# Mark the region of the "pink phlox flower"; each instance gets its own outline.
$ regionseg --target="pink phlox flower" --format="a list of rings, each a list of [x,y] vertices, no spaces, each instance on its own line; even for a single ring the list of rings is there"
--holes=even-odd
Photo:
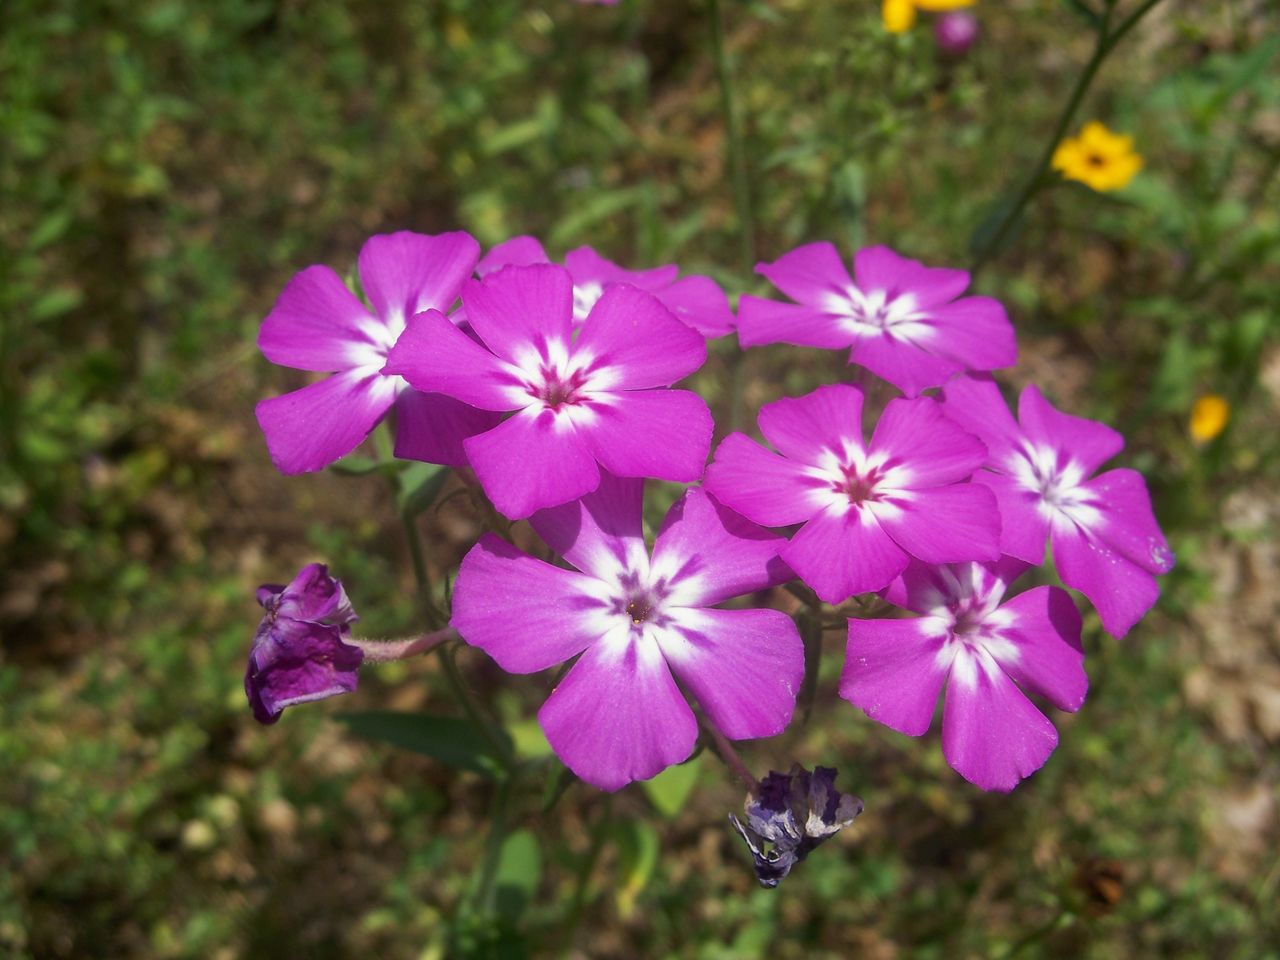
[[[1055,725],[1028,700],[1024,692],[1046,699],[1059,709],[1075,712],[1083,702],[1088,686],[1080,637],[1081,619],[1068,594],[1058,587],[1038,586],[1000,604],[1009,584],[1028,566],[1020,561],[1008,557],[995,564],[964,563],[937,568],[913,563],[887,592],[893,602],[922,615],[910,620],[850,620],[846,659],[839,694],[879,722],[901,733],[919,737],[930,728],[939,693],[947,686],[941,735],[946,762],[966,779],[985,790],[1009,791],[1044,764],[1059,742]]]
[[[777,735],[790,722],[803,673],[803,647],[792,619],[776,609],[717,609],[724,601],[783,582],[794,576],[777,557],[781,539],[741,518],[699,489],[688,490],[667,514],[650,555],[642,532],[643,481],[604,475],[597,490],[579,501],[536,513],[530,521],[540,536],[575,569],[564,569],[529,556],[495,535],[485,535],[463,560],[454,589],[452,625],[467,642],[485,651],[508,673],[534,673],[578,657],[537,715],[548,740],[560,759],[584,781],[610,791],[689,758],[698,736],[695,716],[676,685],[677,678],[721,732],[732,740]]]
[[[333,375],[296,391],[259,402],[256,413],[274,463],[285,474],[319,470],[354,450],[394,405],[396,412],[396,455],[461,466],[466,464],[461,439],[495,424],[494,416],[438,394],[418,394],[400,377],[383,373],[386,358],[411,316],[426,309],[449,310],[477,261],[480,246],[465,232],[430,235],[400,232],[369,237],[359,253],[358,273],[370,306],[361,303],[331,267],[311,266],[292,277],[261,326],[257,344],[271,362],[300,370],[328,372]]]
[[[687,483],[702,477],[714,424],[705,402],[694,393],[667,387],[698,369],[706,359],[706,342],[649,294],[627,283],[610,285],[575,332],[571,277],[563,267],[546,265],[509,266],[463,286],[462,301],[474,340],[434,309],[414,316],[390,355],[383,373],[402,376],[420,391],[437,392],[483,410],[515,413],[497,426],[463,441],[464,452],[486,493],[499,511],[513,520],[578,498],[597,488],[602,469],[625,477],[651,477]]]
[[[739,305],[738,330],[742,347],[779,343],[834,349],[851,348],[849,363],[861,365],[910,396],[943,383],[957,373],[968,370],[986,371],[1014,365],[1017,355],[1015,334],[1001,303],[986,296],[960,297],[971,281],[967,271],[927,267],[881,246],[862,249],[854,257],[854,281],[833,244],[822,242],[798,247],[772,263],[761,263],[755,269],[796,303],[785,303],[743,295]]]
[[[1053,560],[1064,583],[1084,594],[1097,609],[1106,631],[1121,638],[1154,604],[1160,592],[1155,576],[1172,570],[1175,558],[1154,517],[1150,498],[1142,475],[1131,469],[1114,469],[1094,476],[1100,466],[1123,450],[1123,437],[1105,424],[1061,413],[1048,403],[1033,384],[1021,392],[1016,422],[995,383],[987,379],[961,377],[944,387],[944,410],[958,423],[984,439],[991,458],[973,480],[993,490],[1003,519],[1002,552],[1036,565],[1044,561],[1047,540],[1052,543]]]
[[[901,573],[912,556],[931,564],[998,559],[1000,526],[994,498],[986,488],[966,482],[988,457],[984,444],[943,416],[941,405],[929,398],[890,400],[868,443],[864,443],[861,423],[863,393],[852,385],[826,385],[801,398],[784,398],[761,408],[758,425],[776,453],[740,433],[730,435],[720,445],[706,475],[705,488],[725,504],[755,522],[774,527],[803,524],[780,555],[823,600],[837,604],[853,594],[882,589]]]
[[[724,292],[713,279],[699,275],[679,276],[679,266],[667,265],[640,271],[626,269],[601,256],[588,245],[567,252],[564,263],[573,279],[574,323],[581,324],[607,286],[614,283],[628,283],[653,294],[680,320],[711,339],[733,332],[734,316]],[[497,245],[481,259],[476,270],[482,277],[504,266],[551,262],[538,240],[529,236],[519,236]]]

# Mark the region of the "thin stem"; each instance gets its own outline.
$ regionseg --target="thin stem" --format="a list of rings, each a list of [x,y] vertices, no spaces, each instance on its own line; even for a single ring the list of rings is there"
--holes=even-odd
[[[448,687],[471,723],[485,738],[509,771],[514,768],[514,760],[510,746],[506,738],[496,731],[493,723],[480,709],[475,699],[470,692],[455,659],[452,645],[445,644],[438,647],[440,658]]]
[[[756,259],[754,214],[751,193],[747,157],[732,77],[725,50],[725,24],[720,0],[708,0],[711,31],[712,54],[721,96],[721,110],[725,126],[735,204],[738,216],[743,274],[749,277],[754,269]]]
[[[822,611],[822,602],[810,588],[798,581],[789,581],[783,585],[788,592],[815,611]]]
[[[581,922],[585,908],[590,879],[604,847],[610,825],[612,812],[612,795],[606,795],[603,802],[603,810],[593,830],[590,847],[577,873],[573,898],[568,917],[561,936],[561,955],[570,955],[574,937]]]
[[[458,633],[453,628],[445,628],[417,637],[395,640],[379,640],[364,638],[345,638],[343,643],[360,648],[364,652],[364,663],[382,663],[402,660],[429,652],[446,641],[458,639]]]
[[[507,814],[514,778],[505,778],[497,784],[493,799],[485,847],[476,899],[481,916],[492,916],[496,911],[496,876],[501,857],[501,849],[507,833]]]
[[[1104,61],[1128,32],[1162,0],[1147,0],[1113,30],[1109,29],[1115,5],[1108,3],[1099,26],[1093,53],[1079,78],[1050,138],[1036,165],[995,229],[976,254],[969,271],[975,275],[993,256],[1032,198],[1044,187],[1054,154],[1068,131],[1083,100]]]
[[[753,794],[758,790],[759,782],[746,766],[729,740],[711,722],[707,721],[703,725],[704,729],[711,737],[715,745],[715,752],[725,764]]]
[[[1035,944],[1057,930],[1068,913],[1065,909],[1060,909],[1052,920],[1040,927],[1034,929],[1028,934],[1011,946],[1009,950],[1001,956],[1001,960],[1008,960],[1020,954],[1027,948]]]

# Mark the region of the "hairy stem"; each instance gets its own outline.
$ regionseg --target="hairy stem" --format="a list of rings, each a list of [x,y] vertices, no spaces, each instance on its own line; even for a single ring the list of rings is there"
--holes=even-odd
[[[346,638],[343,642],[349,645],[358,647],[364,652],[364,663],[380,663],[397,661],[427,653],[446,641],[458,639],[458,634],[451,628],[445,628],[421,636],[395,640],[379,640],[364,638]]]

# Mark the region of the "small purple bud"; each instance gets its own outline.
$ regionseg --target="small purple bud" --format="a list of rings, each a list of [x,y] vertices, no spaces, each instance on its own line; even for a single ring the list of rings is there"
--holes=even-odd
[[[976,41],[979,34],[979,24],[977,19],[971,12],[961,10],[947,12],[938,17],[935,23],[935,40],[939,50],[952,57],[961,57],[966,54]]]
[[[358,619],[338,579],[330,577],[324,564],[312,564],[303,568],[288,586],[264,585],[257,590],[257,600],[266,612],[254,636],[245,676],[245,691],[256,720],[264,724],[274,723],[286,707],[353,691],[357,684],[357,671],[364,657],[363,650],[347,643],[351,623]]]
[[[837,770],[818,766],[811,774],[797,763],[787,775],[771,772],[746,799],[744,806],[747,822],[745,827],[735,816],[730,815],[731,823],[747,844],[753,856],[753,866],[760,884],[767,888],[776,887],[792,868],[825,840],[853,822],[863,809],[863,801],[851,795],[842,795],[833,787]]]

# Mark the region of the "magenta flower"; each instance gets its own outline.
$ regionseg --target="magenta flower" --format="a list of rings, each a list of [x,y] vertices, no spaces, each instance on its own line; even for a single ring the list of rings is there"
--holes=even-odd
[[[267,725],[275,722],[286,707],[350,692],[357,688],[357,671],[365,655],[359,647],[344,642],[350,635],[350,624],[358,619],[338,579],[330,577],[324,564],[311,564],[303,568],[288,586],[264,585],[257,590],[257,600],[266,612],[252,642],[245,678],[245,691],[256,720]]]
[[[679,266],[667,265],[640,271],[627,270],[600,256],[588,245],[567,252],[564,263],[573,280],[574,323],[582,323],[607,286],[614,283],[628,283],[653,294],[679,319],[709,338],[719,337],[733,331],[734,317],[725,293],[711,278],[699,275],[679,276]],[[518,236],[496,246],[481,259],[476,270],[482,277],[507,265],[525,265],[550,262],[539,241],[529,236]]]
[[[464,466],[462,438],[494,426],[495,417],[444,396],[416,394],[401,378],[382,373],[387,356],[412,314],[429,309],[447,310],[457,298],[463,281],[471,274],[480,250],[471,235],[459,232],[431,236],[400,232],[370,237],[359,253],[358,272],[372,308],[365,308],[333,270],[325,266],[312,266],[293,276],[262,325],[257,344],[271,362],[301,370],[330,372],[334,375],[296,391],[259,402],[256,413],[274,463],[285,474],[319,470],[354,450],[394,405],[397,413],[396,456]]]
[[[979,21],[971,12],[964,10],[952,10],[942,14],[937,18],[934,29],[935,41],[941,51],[952,57],[960,57],[967,53],[977,40],[979,33]]]
[[[962,270],[929,268],[881,246],[862,249],[854,258],[855,281],[851,278],[834,245],[824,242],[801,246],[772,263],[758,264],[756,270],[797,303],[782,303],[743,295],[739,305],[739,340],[743,347],[780,343],[835,349],[851,347],[849,362],[863,366],[912,397],[945,381],[964,370],[988,371],[1015,364],[1017,355],[1014,331],[1000,302],[984,296],[959,297],[969,285],[970,275]]]
[[[608,791],[651,776],[691,755],[697,737],[697,721],[673,679],[673,672],[719,730],[732,740],[777,735],[790,722],[803,673],[803,648],[793,621],[780,611],[768,609],[715,609],[716,604],[790,579],[792,574],[777,557],[781,539],[741,518],[698,489],[688,490],[669,512],[649,556],[642,534],[643,481],[604,476],[597,490],[581,500],[535,514],[530,522],[550,547],[576,569],[567,570],[534,558],[488,534],[464,558],[455,585],[452,625],[467,642],[486,651],[508,673],[534,673],[582,654],[539,711],[539,722],[559,758],[583,780]]]
[[[1007,792],[1043,765],[1058,743],[1056,727],[1027,698],[1021,690],[1046,699],[1060,709],[1074,712],[1082,705],[1088,686],[1080,640],[1081,618],[1069,596],[1061,588],[1040,586],[1000,604],[1007,587],[1027,566],[1008,557],[996,564],[965,563],[936,569],[913,563],[887,593],[892,602],[922,615],[914,620],[850,620],[846,661],[840,685],[841,696],[890,729],[918,737],[930,728],[938,695],[947,685],[942,730],[944,756],[951,767],[981,789]]]
[[[714,423],[705,402],[693,392],[665,388],[699,368],[707,356],[704,338],[678,320],[651,295],[627,284],[610,285],[574,335],[572,282],[568,271],[555,265],[510,266],[463,287],[462,299],[468,322],[482,344],[468,337],[435,309],[414,316],[391,353],[383,373],[403,376],[419,390],[441,393],[484,410],[515,412],[497,427],[464,440],[465,453],[487,495],[499,511],[513,520],[581,497],[598,487],[602,469],[620,476],[691,482],[702,476]]]
[[[1082,592],[1096,606],[1106,631],[1121,638],[1154,604],[1160,592],[1154,575],[1171,571],[1175,559],[1154,517],[1143,476],[1131,469],[1116,469],[1094,476],[1099,467],[1124,449],[1123,437],[1104,424],[1064,414],[1052,407],[1032,384],[1023,389],[1019,402],[1019,422],[1014,420],[994,381],[962,377],[944,387],[944,409],[955,421],[984,439],[991,457],[973,480],[995,492],[1003,522],[1001,551],[1035,565],[1044,562],[1047,540],[1052,542],[1054,562],[1064,583]]]
[[[800,398],[784,398],[761,408],[759,427],[778,454],[741,434],[732,434],[719,445],[705,481],[707,490],[732,509],[765,526],[803,525],[780,555],[824,601],[837,604],[853,594],[881,589],[901,573],[912,556],[930,564],[998,559],[1000,526],[994,498],[986,488],[965,482],[986,460],[986,446],[943,416],[941,406],[931,399],[895,399],[888,404],[868,444],[864,444],[861,426],[863,392],[850,385],[829,385]]]

